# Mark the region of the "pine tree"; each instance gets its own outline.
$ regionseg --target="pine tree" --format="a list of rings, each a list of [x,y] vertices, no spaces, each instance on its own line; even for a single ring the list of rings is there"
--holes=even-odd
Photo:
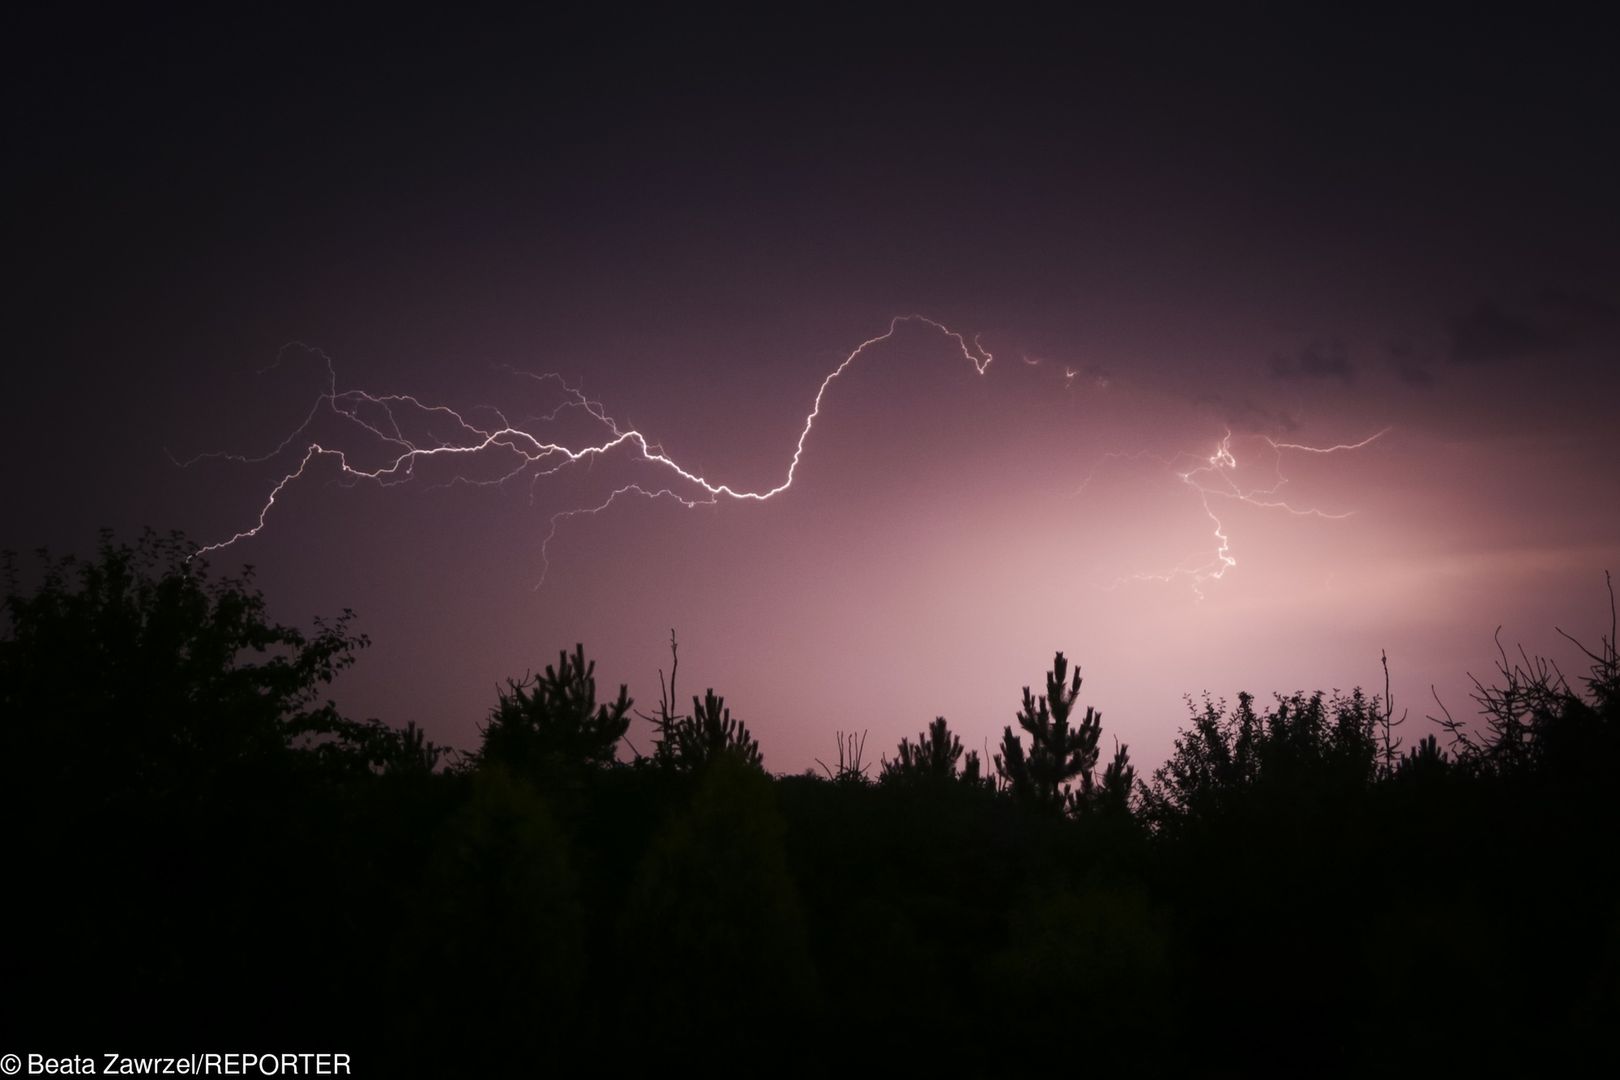
[[[614,762],[616,744],[628,729],[631,700],[622,684],[615,700],[598,705],[593,661],[585,661],[582,644],[572,653],[562,652],[557,666],[548,665],[542,676],[508,681],[484,729],[480,761],[503,763],[519,775],[547,774],[559,767],[601,767]]]
[[[693,711],[685,716],[674,710],[679,660],[676,637],[672,628],[670,638],[672,663],[667,681],[660,668],[660,699],[657,714],[637,713],[653,725],[655,735],[652,762],[660,767],[694,772],[724,754],[731,755],[756,768],[763,768],[763,759],[758,742],[739,719],[734,719],[724,700],[708,688],[703,699],[693,697]]]
[[[946,719],[942,715],[930,724],[928,731],[920,733],[916,744],[903,737],[897,748],[897,758],[892,761],[885,759],[881,765],[880,779],[885,782],[897,782],[917,780],[938,781],[950,780],[957,777],[957,766],[963,755],[963,748],[958,737],[949,731]],[[977,757],[970,762],[973,778],[977,779]]]
[[[1058,652],[1046,681],[1046,694],[1037,698],[1026,685],[1017,723],[1032,738],[1028,753],[1010,725],[1005,728],[1001,752],[993,758],[999,776],[1014,797],[1047,812],[1062,813],[1071,802],[1072,780],[1089,775],[1097,763],[1101,716],[1089,706],[1078,726],[1071,726],[1070,720],[1083,679],[1077,666],[1070,680],[1068,663],[1062,652]]]
[[[762,767],[762,757],[758,742],[752,737],[744,723],[733,718],[722,697],[717,696],[709,687],[703,699],[693,698],[693,712],[690,716],[674,718],[666,738],[673,743],[674,762],[680,768],[694,770],[724,754],[729,754],[754,767]]]
[[[1113,759],[1105,768],[1100,779],[1096,779],[1091,771],[1082,774],[1082,788],[1071,796],[1072,809],[1077,813],[1088,812],[1121,815],[1128,815],[1134,806],[1137,789],[1136,771],[1128,757],[1128,747],[1117,742]]]

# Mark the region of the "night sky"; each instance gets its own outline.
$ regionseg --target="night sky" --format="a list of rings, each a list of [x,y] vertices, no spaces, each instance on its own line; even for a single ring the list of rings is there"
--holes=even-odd
[[[335,458],[318,456],[280,495],[260,533],[211,556],[222,569],[253,563],[275,614],[288,622],[352,606],[375,643],[335,689],[349,709],[470,748],[504,678],[582,640],[604,678],[655,699],[671,627],[681,639],[682,691],[714,686],[760,738],[767,767],[796,772],[833,752],[834,731],[869,730],[869,757],[943,713],[974,749],[1009,722],[1056,649],[1080,663],[1105,727],[1151,767],[1169,751],[1186,695],[1381,685],[1388,650],[1398,710],[1469,712],[1467,672],[1486,674],[1502,640],[1565,658],[1555,625],[1593,641],[1608,625],[1603,571],[1620,568],[1620,99],[1607,28],[1567,16],[1491,23],[1477,11],[1431,20],[1018,21],[993,10],[957,22],[812,10],[761,21],[621,14],[457,25],[291,20],[272,7],[231,20],[31,23],[7,16],[5,548],[87,550],[99,526],[179,528],[210,544],[251,527],[278,482],[315,442],[376,470],[398,458],[400,445],[361,429],[398,421],[414,446],[467,443],[449,414],[320,407],[330,359],[338,389],[411,396],[494,431],[505,423],[575,450],[613,438],[559,377],[686,470],[735,491],[769,491],[784,480],[822,379],[899,315],[926,315],[994,356],[981,375],[959,343],[925,321],[898,323],[828,385],[791,486],[765,502],[720,498],[691,510],[672,497],[619,499],[597,514],[560,517],[634,484],[692,502],[709,497],[629,441],[539,478],[509,451],[420,458],[408,483],[345,483]]]

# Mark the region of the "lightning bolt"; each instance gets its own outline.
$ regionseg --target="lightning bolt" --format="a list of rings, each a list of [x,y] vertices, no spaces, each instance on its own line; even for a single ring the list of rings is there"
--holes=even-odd
[[[251,524],[225,538],[197,548],[192,557],[223,550],[261,534],[284,493],[322,459],[336,463],[340,483],[370,482],[387,487],[415,479],[419,465],[432,459],[505,461],[495,475],[482,479],[457,473],[440,485],[503,486],[527,475],[532,505],[543,482],[572,467],[621,450],[667,474],[666,484],[621,484],[599,502],[551,513],[541,540],[539,589],[549,572],[551,545],[565,521],[606,511],[622,498],[669,499],[690,510],[724,501],[765,502],[791,489],[831,386],[849,367],[911,323],[941,334],[982,377],[994,359],[977,337],[971,339],[932,318],[912,313],[893,317],[884,331],[861,342],[821,379],[779,484],[752,491],[715,481],[679,462],[638,429],[621,426],[602,404],[559,375],[504,368],[511,375],[556,389],[562,400],[549,411],[512,421],[499,409],[485,404],[462,411],[406,394],[376,394],[358,389],[338,389],[336,366],[326,353],[301,342],[288,343],[261,375],[279,366],[289,350],[301,349],[318,358],[324,367],[324,386],[298,425],[266,453],[252,455],[210,451],[175,464],[188,468],[208,459],[260,465],[297,452],[297,462],[271,486]],[[1081,495],[1106,463],[1149,460],[1166,468],[1193,493],[1208,520],[1214,542],[1212,554],[1166,569],[1119,577],[1109,589],[1134,581],[1188,581],[1200,600],[1206,583],[1221,580],[1236,563],[1229,534],[1216,508],[1222,499],[1295,516],[1340,520],[1352,514],[1296,505],[1279,494],[1288,481],[1281,468],[1285,453],[1329,455],[1358,451],[1389,433],[1388,427],[1356,442],[1320,447],[1259,436],[1271,454],[1272,480],[1264,487],[1243,487],[1234,475],[1239,466],[1229,428],[1207,456],[1183,451],[1167,459],[1149,451],[1106,454],[1074,492]],[[384,451],[382,464],[369,468],[356,463],[347,449],[318,441],[311,432],[324,416],[336,419]],[[542,437],[536,429],[576,410],[601,432],[600,440],[571,445]],[[1063,367],[1064,385],[1071,385],[1078,371]],[[1040,359],[1025,356],[1025,364],[1040,365]]]
[[[577,516],[600,514],[622,498],[671,499],[688,508],[731,500],[762,503],[791,489],[830,387],[844,372],[875,347],[893,338],[903,325],[918,324],[941,333],[982,377],[994,358],[976,337],[970,340],[934,319],[915,314],[892,317],[885,331],[861,342],[821,380],[780,484],[760,490],[746,490],[713,481],[679,463],[638,429],[621,427],[603,406],[557,374],[512,373],[560,388],[564,401],[549,413],[511,422],[498,408],[478,406],[495,418],[494,426],[483,427],[458,410],[400,394],[373,394],[359,389],[338,389],[335,365],[325,353],[296,341],[285,347],[266,371],[278,366],[288,349],[303,347],[322,361],[326,376],[324,387],[299,425],[268,452],[254,456],[211,451],[175,464],[185,468],[209,459],[261,465],[302,446],[298,463],[271,487],[251,525],[194,551],[193,557],[225,549],[259,535],[265,529],[281,495],[319,460],[335,461],[342,481],[392,485],[412,479],[420,463],[437,458],[506,457],[511,466],[491,480],[458,476],[450,482],[499,487],[529,473],[531,503],[541,482],[572,466],[589,462],[622,448],[688,486],[686,495],[669,486],[623,485],[595,505],[564,510],[552,515],[541,543],[541,586],[549,569],[549,547],[562,523]],[[316,440],[309,434],[324,414],[333,416],[383,446],[387,460],[373,469],[354,464],[348,451]],[[568,409],[583,412],[603,433],[601,441],[574,446],[548,440],[529,429],[555,420]],[[408,419],[427,426],[427,437],[407,434]]]
[[[1211,500],[1225,499],[1301,517],[1341,520],[1352,516],[1354,511],[1328,512],[1315,507],[1298,506],[1277,495],[1288,481],[1281,468],[1284,452],[1330,455],[1357,451],[1377,441],[1391,430],[1387,427],[1359,441],[1323,447],[1275,440],[1267,436],[1259,436],[1271,452],[1272,481],[1268,487],[1242,487],[1233,475],[1240,465],[1232,449],[1233,435],[1229,428],[1206,458],[1184,451],[1168,459],[1148,451],[1108,453],[1088,474],[1073,494],[1082,495],[1106,463],[1120,460],[1135,461],[1150,460],[1172,471],[1182,484],[1192,490],[1210,524],[1215,546],[1210,558],[1157,571],[1140,572],[1116,579],[1108,588],[1112,590],[1134,581],[1170,582],[1186,580],[1199,600],[1205,599],[1204,584],[1224,578],[1226,572],[1237,565],[1229,535]]]

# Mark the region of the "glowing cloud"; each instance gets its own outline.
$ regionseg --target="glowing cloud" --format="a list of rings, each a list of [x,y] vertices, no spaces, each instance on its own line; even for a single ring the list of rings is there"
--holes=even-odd
[[[1186,579],[1200,600],[1205,595],[1201,587],[1207,582],[1222,579],[1228,570],[1237,565],[1225,527],[1210,503],[1211,498],[1230,499],[1267,510],[1278,510],[1294,516],[1339,520],[1352,516],[1353,511],[1330,513],[1314,507],[1297,506],[1277,495],[1288,481],[1280,468],[1284,452],[1330,455],[1363,449],[1389,432],[1387,427],[1357,442],[1323,447],[1275,440],[1264,435],[1259,438],[1272,450],[1272,481],[1269,486],[1249,488],[1238,485],[1234,475],[1240,464],[1232,449],[1233,435],[1229,428],[1207,458],[1186,451],[1167,459],[1147,451],[1105,454],[1103,463],[1122,459],[1134,461],[1149,460],[1172,470],[1179,481],[1193,491],[1212,526],[1215,548],[1211,558],[1191,565],[1180,565],[1164,570],[1135,573],[1114,581],[1112,589],[1132,581],[1156,581],[1166,583]],[[1074,492],[1078,496],[1089,487],[1101,466],[1100,462]]]

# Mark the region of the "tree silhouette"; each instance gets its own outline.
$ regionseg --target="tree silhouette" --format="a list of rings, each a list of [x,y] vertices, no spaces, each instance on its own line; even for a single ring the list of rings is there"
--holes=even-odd
[[[1299,693],[1196,704],[1168,762],[1142,787],[1123,744],[1100,760],[1100,717],[1077,707],[1081,676],[1057,653],[1041,697],[1026,689],[995,757],[999,796],[940,716],[867,781],[863,736],[839,731],[835,781],[765,773],[755,738],[712,689],[677,713],[674,667],[661,683],[655,754],[640,768],[610,768],[631,707],[626,687],[604,702],[580,645],[539,676],[506,681],[469,768],[448,769],[422,730],[344,718],[323,691],[365,643],[344,617],[306,632],[272,623],[249,575],[215,580],[182,538],[150,535],[84,559],[7,560],[0,626],[0,717],[10,753],[0,810],[14,825],[7,852],[15,933],[0,982],[16,990],[10,1024],[44,1042],[68,1020],[129,1035],[157,1009],[211,1038],[295,1014],[314,1040],[370,1038],[392,1072],[472,1060],[482,1071],[642,1045],[662,1055],[712,1051],[761,1056],[835,1032],[843,1055],[873,1050],[919,1067],[995,1065],[1007,1046],[1051,1043],[1051,1013],[1029,1005],[1058,996],[1108,1038],[1094,1047],[1095,1068],[1246,1075],[1319,1059],[1358,1073],[1432,1063],[1453,1072],[1513,1064],[1572,1073],[1613,1054],[1613,1018],[1620,1014],[1620,919],[1608,871],[1620,817],[1611,774],[1620,754],[1620,666],[1612,617],[1583,681],[1540,658],[1499,648],[1498,680],[1474,684],[1481,717],[1401,747],[1389,692]],[[1433,1025],[1388,1023],[1458,999],[1479,1012],[1491,1038],[1435,1038]],[[975,1045],[951,1039],[940,1018],[968,1018],[999,1035]]]
[[[671,667],[667,680],[661,667],[659,671],[660,693],[658,713],[650,715],[637,710],[637,715],[652,725],[654,730],[653,762],[666,767],[678,767],[679,731],[685,718],[675,711],[676,697],[676,684],[679,663],[677,635],[672,627],[670,634]]]
[[[672,662],[668,680],[660,668],[660,697],[658,713],[652,715],[636,713],[654,727],[653,763],[682,771],[696,771],[723,754],[733,755],[756,768],[763,768],[763,760],[758,743],[739,719],[734,719],[723,700],[709,687],[701,700],[694,695],[692,713],[683,715],[673,711],[679,660],[677,642],[673,629],[670,636]]]
[[[1446,752],[1439,747],[1436,737],[1431,734],[1422,739],[1409,751],[1398,759],[1392,776],[1399,781],[1418,784],[1431,783],[1436,779],[1445,775],[1451,764]]]
[[[1209,819],[1224,811],[1228,803],[1255,781],[1259,771],[1257,745],[1264,732],[1254,710],[1252,693],[1240,692],[1237,709],[1229,714],[1224,701],[1218,703],[1205,699],[1202,712],[1194,712],[1192,726],[1179,732],[1171,758],[1156,771],[1150,798],[1150,811],[1161,821],[1174,816]]]
[[[676,718],[674,728],[675,760],[680,768],[695,770],[723,755],[732,755],[753,767],[762,767],[763,762],[758,742],[751,736],[745,724],[733,718],[722,697],[717,697],[710,687],[701,701],[694,696],[691,716]]]
[[[42,1034],[71,1017],[90,1017],[105,1031],[129,1022],[134,999],[200,1026],[256,1011],[261,1003],[299,998],[317,1015],[349,966],[343,902],[315,906],[295,882],[323,880],[339,895],[356,881],[347,844],[363,849],[362,807],[378,772],[393,771],[401,743],[379,723],[348,721],[323,692],[366,643],[347,612],[309,632],[271,621],[250,570],[217,579],[182,535],[147,532],[131,545],[104,533],[93,557],[40,557],[31,566],[7,556],[0,636],[0,721],[11,765],[0,791],[0,814],[29,826],[14,831],[9,852],[16,879],[32,883],[13,897],[14,919],[31,930],[7,955],[6,987],[31,987],[39,1003],[9,1021]],[[161,890],[111,890],[98,882],[143,877],[164,882]],[[70,974],[88,963],[106,963],[110,972],[92,988]],[[273,972],[278,963],[301,969],[297,987]],[[418,755],[431,754],[425,738],[409,742]]]
[[[621,685],[616,700],[598,705],[593,661],[586,662],[582,644],[577,644],[574,653],[561,652],[557,666],[548,665],[543,675],[518,680],[508,679],[484,729],[479,761],[501,763],[519,775],[544,776],[561,769],[607,766],[615,760],[616,743],[627,733],[631,704],[626,685]]]
[[[374,721],[368,723],[365,735],[364,750],[368,763],[381,772],[393,774],[432,774],[443,759],[454,756],[455,752],[432,742],[413,721],[409,721],[404,729],[395,729]]]
[[[885,758],[881,765],[880,780],[887,783],[916,781],[937,782],[958,778],[958,763],[963,760],[963,749],[959,737],[949,731],[946,717],[936,717],[925,732],[920,733],[915,744],[903,737],[897,748],[897,757],[892,761]],[[960,778],[966,783],[977,783],[979,779],[979,759],[977,753],[968,753]]]
[[[1090,770],[1081,774],[1082,788],[1072,796],[1072,807],[1078,812],[1099,812],[1120,817],[1129,816],[1136,804],[1138,786],[1135,766],[1129,763],[1128,747],[1116,741],[1114,757],[1104,769],[1099,781]]]
[[[1073,779],[1089,774],[1097,763],[1101,716],[1089,706],[1077,727],[1069,723],[1083,681],[1077,666],[1070,681],[1066,657],[1058,651],[1046,680],[1046,693],[1037,699],[1028,686],[1024,687],[1022,707],[1017,718],[1020,727],[1032,738],[1028,753],[1010,726],[1005,727],[1001,752],[994,757],[997,773],[1016,799],[1046,812],[1061,813],[1071,804]]]
[[[1307,814],[1343,812],[1337,804],[1367,796],[1379,779],[1384,752],[1380,726],[1387,712],[1377,697],[1369,698],[1358,689],[1329,698],[1322,693],[1279,695],[1264,715],[1256,712],[1251,694],[1241,692],[1236,710],[1206,699],[1192,726],[1179,732],[1171,758],[1155,772],[1153,785],[1145,794],[1147,816],[1159,827],[1214,823],[1237,811],[1290,815],[1298,820]]]
[[[41,578],[32,592],[24,592],[15,557],[5,557],[7,634],[0,640],[0,709],[14,753],[31,763],[27,778],[49,788],[69,772],[91,781],[105,798],[135,787],[147,795],[212,783],[242,766],[304,748],[331,762],[354,766],[385,755],[386,731],[381,724],[349,722],[321,692],[368,642],[348,629],[354,614],[346,609],[334,622],[316,620],[314,634],[270,621],[249,567],[239,576],[211,580],[208,567],[182,535],[146,532],[134,546],[119,544],[105,531],[94,559],[40,555]]]

